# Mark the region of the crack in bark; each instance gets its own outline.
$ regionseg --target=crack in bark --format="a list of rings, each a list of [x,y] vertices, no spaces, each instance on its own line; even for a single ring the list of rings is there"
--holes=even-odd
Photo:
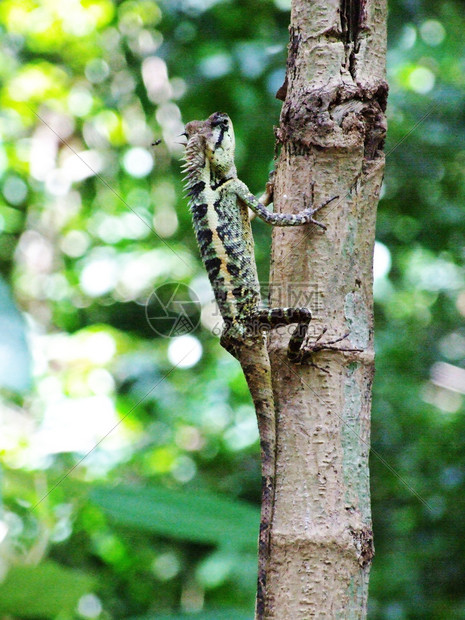
[[[285,101],[287,93],[289,81],[290,79],[295,77],[295,68],[297,55],[301,40],[301,36],[297,29],[293,27],[290,27],[290,41],[288,47],[288,56],[286,66],[286,73],[284,82],[275,94],[276,98],[280,100]]]
[[[342,36],[344,43],[346,60],[345,67],[350,73],[354,81],[356,81],[356,66],[357,56],[360,46],[359,37],[360,33],[364,26],[366,14],[366,0],[341,0],[340,7],[340,13]]]
[[[340,8],[341,25],[345,43],[356,42],[358,35],[360,20],[360,0],[341,0],[341,10]]]

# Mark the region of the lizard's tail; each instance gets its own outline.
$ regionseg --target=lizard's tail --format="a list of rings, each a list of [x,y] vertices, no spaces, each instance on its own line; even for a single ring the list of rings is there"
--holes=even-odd
[[[265,343],[257,343],[253,345],[241,347],[237,352],[255,407],[259,429],[262,471],[262,491],[260,528],[258,545],[259,549],[259,561],[255,620],[264,620],[266,616],[266,585],[267,571],[270,554],[270,543],[273,512],[275,481],[276,441],[276,428],[274,402],[272,390],[270,363]]]

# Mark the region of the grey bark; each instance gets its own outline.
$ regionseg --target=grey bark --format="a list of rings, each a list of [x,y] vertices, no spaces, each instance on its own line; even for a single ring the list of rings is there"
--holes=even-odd
[[[275,209],[280,212],[297,212],[308,206],[313,183],[315,206],[337,194],[340,198],[320,212],[320,219],[328,227],[326,232],[317,228],[275,229],[273,235],[270,306],[310,306],[313,312],[313,340],[327,327],[322,342],[348,334],[347,339],[334,346],[360,348],[354,353],[335,350],[314,353],[315,366],[295,367],[285,358],[289,333],[273,333],[269,343],[277,417],[277,477],[267,595],[267,618],[302,620],[312,618],[365,618],[369,573],[373,552],[368,466],[371,387],[374,371],[372,289],[372,266],[376,210],[384,169],[383,143],[386,129],[384,113],[387,94],[385,78],[386,0],[293,0],[292,5],[286,82],[276,95],[284,101],[277,138],[281,149],[275,181]]]

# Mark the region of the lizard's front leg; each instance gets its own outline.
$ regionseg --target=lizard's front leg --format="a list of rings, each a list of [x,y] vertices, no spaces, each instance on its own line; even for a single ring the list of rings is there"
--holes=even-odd
[[[266,184],[265,191],[258,199],[258,203],[265,207],[266,207],[273,203],[274,197],[274,186],[275,170],[270,172],[268,180]],[[253,211],[249,206],[248,208],[249,220],[252,221],[257,215],[256,211]]]
[[[289,360],[299,364],[309,363],[313,365],[313,355],[318,352],[324,350],[348,352],[360,352],[364,350],[362,349],[354,347],[335,346],[339,343],[344,340],[349,336],[349,332],[338,338],[328,341],[321,341],[322,336],[326,333],[327,328],[324,328],[321,333],[314,342],[307,343],[299,349],[296,355],[292,358],[288,354]]]
[[[229,190],[237,195],[237,197],[259,217],[270,225],[283,227],[286,226],[298,226],[313,223],[326,231],[326,226],[319,221],[315,220],[313,216],[330,203],[338,198],[338,196],[334,196],[317,207],[313,208],[309,207],[297,214],[279,213],[275,213],[271,212],[253,195],[245,184],[238,179],[234,179],[229,182]]]
[[[275,170],[270,172],[268,180],[265,187],[265,191],[258,200],[262,205],[267,206],[273,203],[274,197]]]

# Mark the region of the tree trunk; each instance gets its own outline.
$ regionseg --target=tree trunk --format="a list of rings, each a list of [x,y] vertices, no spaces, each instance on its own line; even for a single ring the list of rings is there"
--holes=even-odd
[[[270,306],[310,306],[314,316],[311,325],[312,341],[328,328],[320,342],[332,340],[349,333],[335,348],[357,348],[361,351],[326,350],[313,354],[314,366],[294,366],[285,358],[289,333],[273,333],[269,343],[277,416],[277,479],[267,597],[268,618],[300,620],[314,618],[365,618],[369,573],[373,552],[368,470],[371,387],[374,371],[372,285],[372,266],[376,210],[384,169],[383,141],[386,129],[384,113],[387,94],[385,79],[386,0],[293,0],[286,82],[276,95],[284,101],[277,138],[281,148],[275,183],[275,209],[280,212],[298,212],[307,206],[313,192],[315,207],[335,195],[340,198],[323,209],[317,217],[327,226],[327,232],[317,228],[274,229],[273,240]]]

